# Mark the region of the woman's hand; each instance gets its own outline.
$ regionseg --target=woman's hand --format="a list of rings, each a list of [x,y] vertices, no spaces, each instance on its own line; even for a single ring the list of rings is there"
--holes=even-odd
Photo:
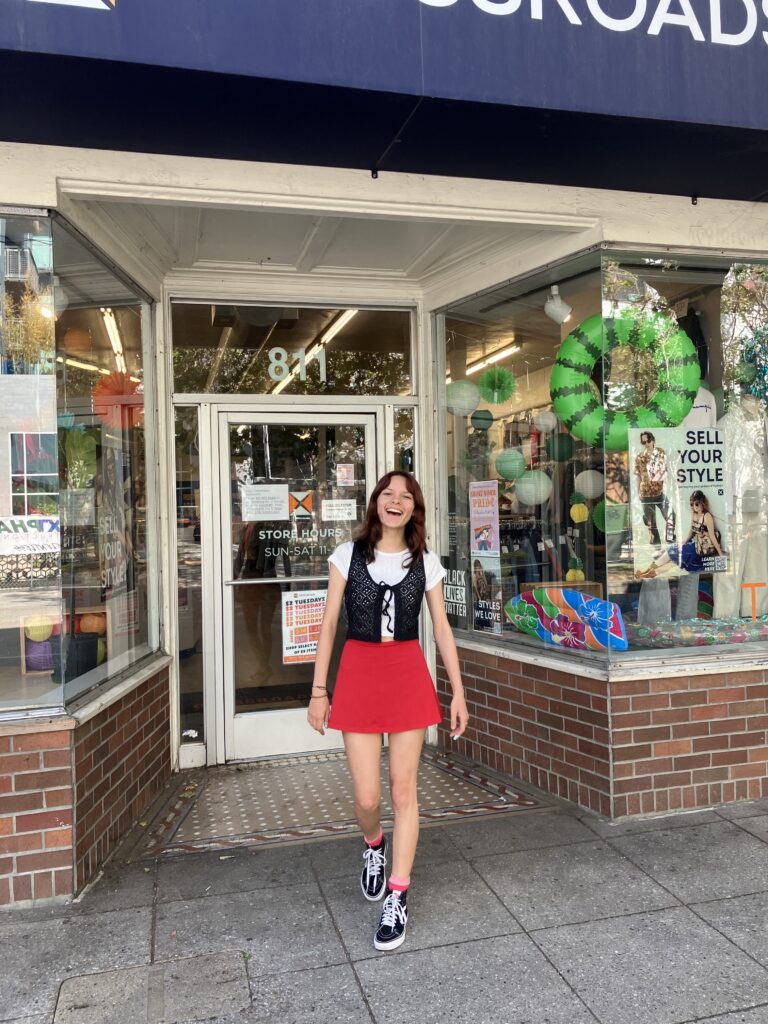
[[[330,704],[327,695],[318,695],[311,698],[309,704],[307,715],[307,719],[311,727],[324,736],[327,725],[330,709]]]
[[[454,694],[451,703],[450,713],[451,731],[451,736],[454,740],[463,734],[467,726],[469,717],[465,699],[463,692]]]

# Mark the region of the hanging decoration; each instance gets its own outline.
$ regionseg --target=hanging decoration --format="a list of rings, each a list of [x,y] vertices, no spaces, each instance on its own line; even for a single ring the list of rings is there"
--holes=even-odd
[[[577,524],[585,523],[589,517],[589,510],[584,495],[577,491],[574,491],[570,498],[570,508],[569,512],[571,520]]]
[[[486,431],[493,425],[494,419],[493,415],[489,410],[481,409],[472,413],[470,421],[472,427],[477,430]]]
[[[594,525],[599,531],[605,533],[606,531],[606,504],[604,500],[600,500],[593,508],[591,517]]]
[[[548,456],[554,461],[559,462],[566,462],[574,455],[575,445],[573,439],[569,434],[561,433],[557,433],[546,438],[545,445]]]
[[[557,428],[558,420],[554,412],[550,410],[545,410],[535,415],[534,419],[534,423],[537,429],[542,433],[552,433]]]
[[[106,425],[114,428],[123,429],[136,426],[143,416],[143,395],[139,393],[136,382],[131,380],[128,374],[120,372],[114,372],[101,378],[94,386],[92,392],[94,414]]]
[[[557,415],[573,434],[593,447],[602,440],[607,451],[623,451],[628,449],[628,429],[633,428],[673,427],[679,425],[691,409],[700,384],[700,368],[694,344],[669,316],[627,310],[615,317],[604,318],[597,314],[583,321],[561,344],[550,378],[550,392]],[[595,395],[591,375],[598,360],[619,345],[648,352],[655,366],[659,386],[646,405],[624,410],[606,410],[599,396]]]
[[[499,476],[507,480],[514,480],[522,476],[526,468],[526,463],[525,458],[521,450],[517,448],[503,449],[496,455],[495,462],[495,469]]]
[[[515,492],[519,502],[527,506],[543,505],[550,497],[553,489],[552,479],[545,473],[539,470],[530,470],[523,473],[516,483]]]
[[[581,492],[589,500],[593,500],[598,498],[604,493],[605,481],[602,473],[595,470],[585,470],[576,475],[574,482],[575,489]]]
[[[461,379],[452,382],[446,386],[446,404],[449,411],[458,416],[466,416],[476,410],[481,400],[480,389],[475,383],[467,379]]]
[[[494,366],[484,371],[481,375],[478,382],[480,393],[483,399],[490,404],[502,404],[508,401],[515,392],[517,383],[513,374],[504,367]]]

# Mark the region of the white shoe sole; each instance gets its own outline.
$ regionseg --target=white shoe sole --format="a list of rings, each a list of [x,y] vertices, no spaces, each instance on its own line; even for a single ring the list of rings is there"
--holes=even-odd
[[[406,933],[404,932],[400,937],[390,942],[382,942],[374,938],[374,946],[377,950],[384,951],[394,950],[404,943]]]
[[[363,894],[365,899],[370,902],[377,902],[381,900],[386,890],[386,879],[379,894],[374,896],[369,896],[361,882],[361,890]]]

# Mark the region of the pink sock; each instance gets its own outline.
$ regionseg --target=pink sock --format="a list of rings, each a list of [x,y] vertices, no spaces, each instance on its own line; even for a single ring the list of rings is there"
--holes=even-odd
[[[369,841],[364,837],[366,844],[370,847],[375,847],[379,846],[383,838],[383,830],[380,829],[378,837],[373,841]]]
[[[398,878],[391,875],[388,881],[388,886],[392,891],[401,892],[405,891],[409,888],[410,882],[410,877],[404,878]]]

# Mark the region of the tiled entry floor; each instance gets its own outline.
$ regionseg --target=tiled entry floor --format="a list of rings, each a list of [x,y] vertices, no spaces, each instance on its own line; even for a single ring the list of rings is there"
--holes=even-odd
[[[142,823],[145,828],[142,840],[136,844],[131,859],[173,852],[275,844],[302,839],[356,832],[351,783],[344,753],[312,754],[208,769],[180,776],[167,802],[150,823]],[[482,815],[493,815],[542,806],[540,799],[510,787],[501,777],[492,777],[484,768],[428,749],[422,756],[419,786],[421,818],[424,823]],[[383,824],[391,823],[393,813],[388,798],[386,751],[382,763]]]

